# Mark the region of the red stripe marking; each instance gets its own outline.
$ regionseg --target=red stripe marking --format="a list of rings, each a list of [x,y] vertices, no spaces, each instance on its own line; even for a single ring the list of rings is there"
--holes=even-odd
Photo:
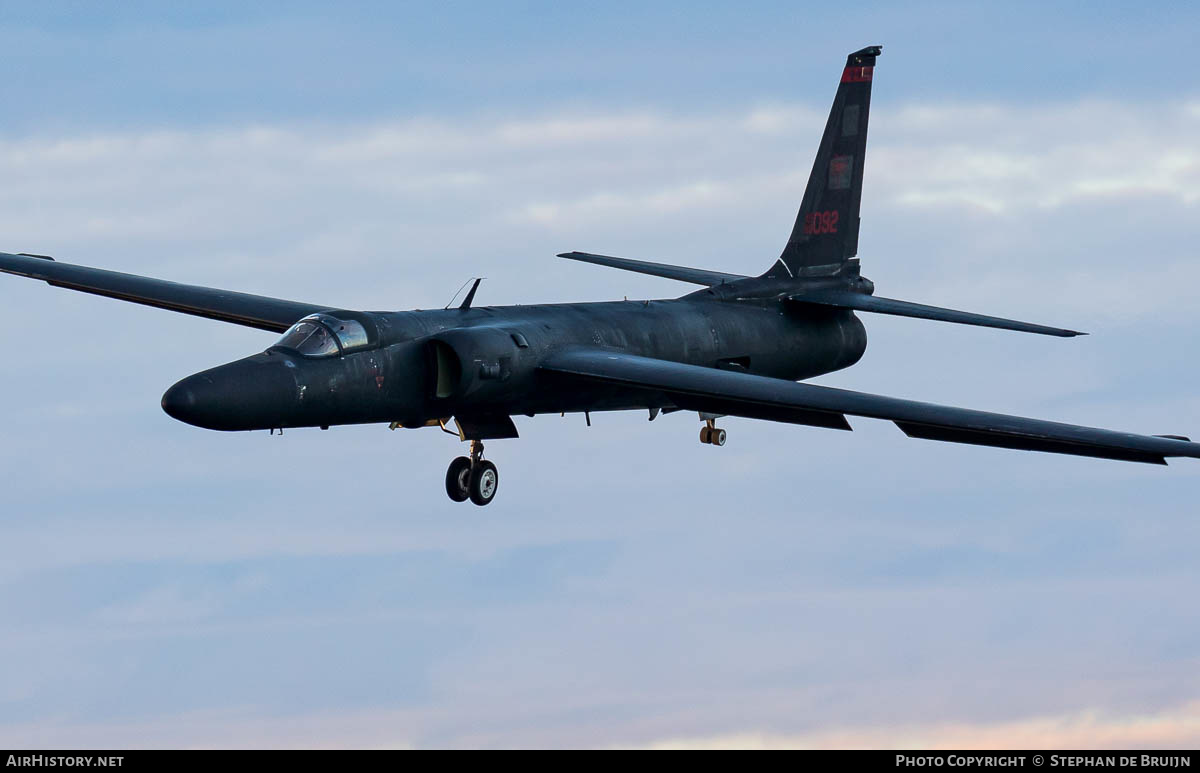
[[[847,66],[844,70],[841,80],[842,83],[855,82],[868,82],[872,80],[873,70],[873,66]]]

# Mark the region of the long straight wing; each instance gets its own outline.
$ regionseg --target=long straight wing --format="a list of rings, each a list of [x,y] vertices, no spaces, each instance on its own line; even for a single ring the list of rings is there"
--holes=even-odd
[[[51,285],[270,331],[282,332],[304,316],[330,307],[185,284],[65,263],[43,256],[0,253],[0,272],[46,281]]]
[[[707,286],[712,286],[747,278],[743,275],[733,274],[610,256],[579,252],[558,253],[557,257],[585,262]]]
[[[675,399],[682,408],[756,418],[772,418],[772,411],[782,416],[792,411],[827,417],[829,427],[845,421],[845,414],[894,421],[907,436],[943,441],[1159,464],[1165,464],[1165,457],[1200,457],[1200,445],[1178,437],[1146,436],[913,401],[667,361],[602,350],[574,349],[552,354],[540,367],[545,371],[590,381],[661,392]]]
[[[1077,331],[968,312],[879,297],[843,290],[814,290],[788,297],[789,302],[806,303],[852,309],[870,312],[1010,330],[1062,337],[1072,337],[1087,334]]]

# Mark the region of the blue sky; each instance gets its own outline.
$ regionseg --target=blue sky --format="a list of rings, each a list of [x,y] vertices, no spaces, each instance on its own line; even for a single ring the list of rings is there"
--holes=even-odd
[[[1102,94],[1141,99],[1178,94],[1190,79],[1170,64],[1189,50],[1199,11],[1192,4],[1006,3],[989,6],[969,3],[856,3],[852,12],[838,6],[800,3],[414,3],[242,3],[204,6],[132,2],[115,7],[83,3],[5,4],[0,16],[13,73],[0,87],[12,130],[32,131],[73,126],[215,125],[268,120],[329,121],[407,117],[417,114],[506,114],[572,104],[710,109],[751,99],[823,99],[828,82],[797,66],[798,61],[834,61],[849,48],[872,42],[888,43],[890,70],[905,94],[932,97],[992,96],[1036,100]]]
[[[697,444],[695,417],[628,414],[518,420],[522,439],[488,445],[504,479],[492,507],[464,509],[445,500],[440,478],[457,445],[439,432],[360,427],[269,436],[208,433],[170,421],[157,401],[175,379],[267,346],[270,335],[4,278],[0,405],[6,405],[0,463],[0,744],[23,746],[411,746],[1184,745],[1200,744],[1200,628],[1194,620],[1197,468],[1182,461],[1164,469],[910,441],[889,424],[856,420],[853,434],[728,419],[729,444],[720,451]],[[1194,352],[1200,98],[1188,56],[1199,25],[1193,6],[868,4],[848,10],[792,4],[389,4],[187,6],[0,3],[8,76],[0,81],[0,247],[149,275],[354,308],[440,307],[468,275],[487,275],[479,296],[491,304],[670,296],[688,291],[677,283],[553,260],[556,251],[583,249],[747,273],[770,265],[788,234],[844,55],[868,43],[885,45],[876,78],[860,245],[864,271],[885,295],[1082,328],[1094,335],[1069,341],[897,319],[866,318],[871,344],[860,365],[820,381],[867,391],[1149,433],[1200,433]]]

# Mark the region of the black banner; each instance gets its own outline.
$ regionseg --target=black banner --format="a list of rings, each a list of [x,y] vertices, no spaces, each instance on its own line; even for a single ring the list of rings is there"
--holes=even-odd
[[[1090,768],[1187,769],[1194,766],[1194,752],[1128,751],[860,751],[807,750],[800,752],[815,762],[850,764],[860,767],[895,770],[1025,769],[1030,770],[1046,769],[1053,770]],[[48,751],[44,750],[0,751],[5,769],[29,768],[110,769],[140,769],[164,763],[164,756],[185,754],[201,757],[239,753],[234,751]],[[300,751],[280,752],[291,755],[313,753]],[[253,752],[258,756],[273,752]]]

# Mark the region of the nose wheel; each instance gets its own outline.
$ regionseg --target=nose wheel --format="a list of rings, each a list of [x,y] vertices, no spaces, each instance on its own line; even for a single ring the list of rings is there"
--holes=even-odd
[[[470,458],[464,456],[456,458],[451,462],[446,474],[446,491],[451,500],[458,502],[465,502],[470,496],[470,481],[472,464]]]
[[[490,504],[498,491],[498,470],[492,462],[482,459],[483,443],[477,440],[471,442],[470,456],[458,457],[451,462],[446,474],[446,491],[452,501],[463,502],[469,499],[478,506]]]

